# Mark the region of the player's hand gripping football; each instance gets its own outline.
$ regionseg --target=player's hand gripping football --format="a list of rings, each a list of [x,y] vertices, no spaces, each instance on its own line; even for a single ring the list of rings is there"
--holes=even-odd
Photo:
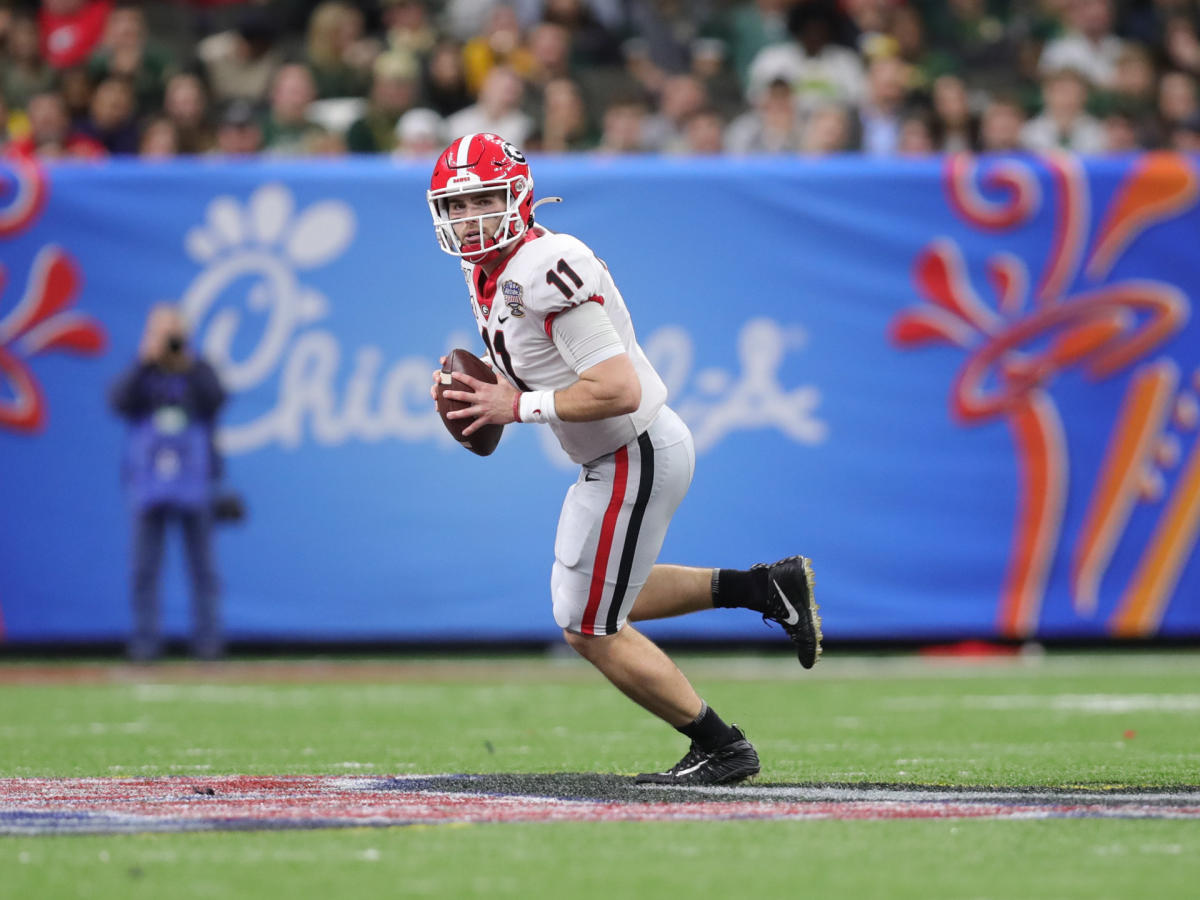
[[[470,418],[474,420],[461,432],[466,438],[486,424],[506,425],[515,421],[513,413],[513,402],[517,391],[503,378],[498,378],[495,384],[487,383],[463,372],[455,372],[454,379],[471,386],[472,391],[445,390],[442,395],[449,399],[471,403],[467,408],[446,413],[447,418]],[[431,389],[431,395],[436,401],[436,386],[442,374],[441,370],[434,370],[433,375],[434,385]],[[445,356],[439,360],[444,366]]]

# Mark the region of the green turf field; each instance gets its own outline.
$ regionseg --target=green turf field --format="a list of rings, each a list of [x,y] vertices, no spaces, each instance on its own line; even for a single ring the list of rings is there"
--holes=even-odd
[[[754,821],[453,825],[325,830],[107,836],[0,837],[0,897],[592,897],[1192,897],[1200,880],[1200,820],[1061,819],[1030,821]],[[155,668],[0,661],[0,777],[328,773],[357,775],[468,772],[632,772],[669,765],[685,750],[683,739],[637,710],[576,659],[268,661],[205,667],[168,663]],[[971,662],[903,657],[830,657],[809,673],[785,655],[681,658],[679,662],[711,705],[744,727],[760,751],[765,782],[895,782],[951,785],[1164,786],[1200,784],[1200,658],[1195,653],[1062,654]]]

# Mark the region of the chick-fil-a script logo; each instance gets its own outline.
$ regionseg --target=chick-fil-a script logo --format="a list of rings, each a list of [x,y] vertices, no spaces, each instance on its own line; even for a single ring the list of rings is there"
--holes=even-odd
[[[1062,537],[1062,520],[1069,484],[1067,444],[1060,416],[1049,389],[1054,377],[1075,366],[1092,380],[1132,371],[1084,517],[1071,548],[1070,587],[1074,610],[1085,618],[1097,613],[1100,586],[1138,502],[1165,505],[1106,626],[1114,635],[1137,636],[1155,633],[1196,542],[1200,516],[1200,440],[1184,461],[1181,447],[1200,423],[1200,380],[1182,379],[1178,362],[1159,352],[1190,318],[1190,301],[1178,287],[1150,277],[1108,280],[1113,266],[1148,227],[1192,209],[1198,196],[1198,176],[1189,158],[1169,153],[1150,153],[1135,161],[1099,220],[1099,229],[1089,244],[1091,193],[1079,160],[1063,153],[1041,159],[1050,174],[1053,239],[1038,281],[1031,286],[1026,261],[1001,251],[985,260],[995,302],[988,304],[977,294],[958,244],[947,237],[934,240],[918,255],[913,278],[926,303],[903,311],[892,321],[891,339],[903,348],[941,341],[967,351],[949,394],[952,416],[967,426],[1004,418],[1012,429],[1019,465],[1017,516],[998,613],[998,629],[1008,636],[1026,636],[1036,630],[1049,571]],[[953,209],[973,227],[997,234],[1028,223],[1040,210],[1042,195],[1033,160],[996,160],[984,165],[969,156],[954,156],[947,161],[946,182]],[[1163,474],[1183,466],[1169,497]]]
[[[358,227],[354,209],[339,199],[325,199],[299,210],[289,187],[271,182],[255,189],[244,204],[228,194],[211,200],[203,223],[192,228],[185,237],[187,254],[203,268],[181,296],[185,315],[196,327],[201,352],[216,366],[227,389],[240,394],[277,379],[278,391],[273,406],[245,422],[225,424],[219,436],[223,451],[237,455],[272,445],[292,449],[309,440],[326,447],[359,442],[435,440],[453,446],[427,395],[434,356],[409,356],[387,363],[383,349],[368,344],[352,352],[349,379],[340,377],[345,354],[339,336],[321,325],[331,314],[331,300],[303,280],[302,273],[330,264],[349,249]],[[736,373],[713,367],[693,373],[694,347],[686,330],[663,327],[644,344],[679,401],[678,409],[695,431],[698,451],[708,450],[733,430],[774,428],[798,443],[819,444],[826,438],[827,426],[816,414],[821,392],[811,384],[787,388],[777,378],[786,355],[802,350],[807,338],[801,327],[785,327],[765,318],[745,323],[736,346],[743,370]],[[538,429],[546,452],[552,462],[570,464],[548,429]],[[479,344],[477,335],[452,334],[446,346]]]
[[[28,360],[43,353],[62,351],[92,356],[104,351],[107,341],[105,329],[92,317],[70,310],[77,300],[81,279],[77,264],[65,249],[48,243],[40,248],[32,260],[22,296],[0,319],[0,429],[33,434],[46,428],[50,407]],[[0,243],[30,229],[43,210],[49,187],[46,172],[33,161],[15,159],[0,167],[0,200],[7,201],[0,209]],[[8,292],[8,269],[0,263],[0,299]]]

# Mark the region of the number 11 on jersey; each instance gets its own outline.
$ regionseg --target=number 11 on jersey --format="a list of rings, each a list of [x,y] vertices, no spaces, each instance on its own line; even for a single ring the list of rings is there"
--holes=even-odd
[[[513,367],[511,358],[506,346],[503,331],[498,329],[494,335],[494,342],[487,328],[483,326],[481,333],[484,342],[495,366],[502,367],[518,390],[525,392],[531,390],[517,375]]]

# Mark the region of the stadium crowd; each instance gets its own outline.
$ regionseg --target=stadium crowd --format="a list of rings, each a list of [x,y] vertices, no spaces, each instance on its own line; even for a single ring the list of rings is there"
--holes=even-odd
[[[888,156],[958,151],[1020,151],[1060,147],[1084,153],[1121,153],[1143,148],[1200,149],[1200,4],[1193,0],[520,0],[166,0],[133,4],[116,0],[0,0],[0,146],[7,155],[96,157],[131,154],[154,157],[196,154],[311,156],[366,152],[428,157],[457,134],[492,130],[531,150],[545,152],[816,155],[849,152]]]

